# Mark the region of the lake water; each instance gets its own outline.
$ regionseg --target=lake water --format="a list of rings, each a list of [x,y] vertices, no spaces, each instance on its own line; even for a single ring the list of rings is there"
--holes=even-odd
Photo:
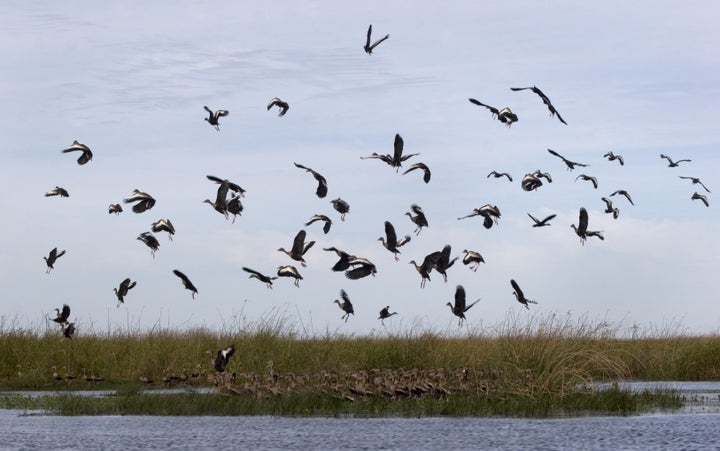
[[[657,387],[679,389],[688,399],[688,407],[672,413],[660,412],[628,417],[608,416],[544,419],[491,418],[289,418],[264,416],[242,417],[82,416],[72,417],[50,416],[37,412],[0,410],[0,449],[250,449],[552,449],[716,449],[720,443],[720,383],[660,383],[624,383],[623,387],[632,390]]]

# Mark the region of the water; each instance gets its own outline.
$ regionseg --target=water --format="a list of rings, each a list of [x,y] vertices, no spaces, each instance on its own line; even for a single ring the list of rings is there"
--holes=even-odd
[[[41,412],[10,410],[0,410],[0,449],[206,449],[212,448],[258,449],[528,449],[692,449],[712,447],[720,441],[720,382],[621,382],[620,388],[635,391],[661,389],[677,390],[685,397],[686,406],[678,411],[654,413],[629,417],[607,416],[543,419],[493,418],[289,418],[262,416],[244,417],[193,416],[189,417],[138,416],[88,416],[66,417],[45,415]],[[108,396],[112,391],[75,392],[87,396]],[[52,394],[47,392],[11,392],[16,395],[37,396]],[[161,395],[169,390],[149,391]]]

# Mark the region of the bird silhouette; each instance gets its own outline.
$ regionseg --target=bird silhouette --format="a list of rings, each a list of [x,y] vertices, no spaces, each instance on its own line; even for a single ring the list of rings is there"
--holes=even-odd
[[[466,303],[466,295],[464,287],[461,285],[457,285],[455,293],[454,306],[451,302],[447,302],[447,304],[450,308],[453,314],[459,318],[458,322],[459,326],[462,326],[462,322],[466,319],[465,314],[469,309],[480,301],[480,298],[468,305]]]
[[[476,272],[480,264],[481,263],[485,263],[485,261],[481,254],[477,252],[472,250],[464,249],[462,252],[465,254],[462,260],[463,264],[470,267],[468,268],[475,272]]]
[[[704,203],[706,207],[709,207],[709,202],[706,196],[700,194],[696,192],[695,191],[691,197],[692,200],[700,200]]]
[[[624,164],[624,160],[622,156],[620,155],[616,155],[611,151],[610,151],[603,155],[603,156],[609,160],[607,161],[612,161],[616,160],[619,161],[620,165],[623,166]]]
[[[277,276],[282,277],[289,277],[294,278],[294,285],[299,288],[299,281],[303,279],[303,278],[295,267],[291,265],[278,266]]]
[[[374,277],[377,272],[377,268],[371,261],[366,258],[358,257],[353,257],[348,260],[348,264],[351,268],[345,271],[345,277],[351,280],[356,280],[365,277],[369,275]]]
[[[394,315],[396,315],[399,313],[395,312],[390,312],[389,310],[389,306],[386,306],[380,310],[378,319],[382,320],[381,321],[381,323],[384,327],[384,319],[386,319]]]
[[[362,159],[379,159],[392,167],[396,168],[396,173],[402,165],[403,162],[412,157],[419,155],[419,153],[409,154],[403,154],[404,148],[404,140],[397,132],[394,139],[394,150],[393,155],[385,154],[380,154],[373,152],[369,157],[359,157]],[[429,169],[425,176],[429,182]],[[404,173],[409,172],[409,170]]]
[[[614,207],[612,202],[609,198],[605,197],[602,197],[601,200],[606,203],[606,207],[604,211],[605,213],[612,214],[614,219],[617,219],[619,216],[619,209]]]
[[[513,181],[511,175],[505,172],[499,173],[494,170],[488,174],[486,178],[490,178],[492,175],[494,178],[498,178],[505,177],[511,182]]]
[[[237,216],[241,214],[244,208],[240,200],[240,196],[234,194],[236,193],[231,193],[230,201],[229,199],[226,204],[226,212],[233,215],[232,223],[234,224]]]
[[[372,26],[373,25],[369,25],[367,32],[366,42],[363,48],[366,53],[370,55],[377,46],[384,41],[390,37],[389,33],[382,38],[377,40],[371,44]]]
[[[620,189],[610,194],[611,197],[616,195],[620,195],[624,196],[634,207],[634,204],[630,195],[626,190]]]
[[[279,110],[278,116],[281,117],[285,115],[289,108],[289,104],[276,97],[272,99],[271,99],[267,106],[267,110],[269,111],[272,107],[277,106]]]
[[[412,165],[405,171],[404,171],[403,175],[407,174],[412,171],[417,169],[421,169],[424,173],[423,177],[423,181],[428,184],[431,178],[431,174],[430,170],[427,165],[421,162]]]
[[[680,177],[678,178],[691,180],[692,184],[698,184],[704,188],[706,192],[711,193],[711,191],[701,182],[699,178],[684,176],[678,176]]]
[[[305,226],[309,226],[313,223],[319,221],[325,222],[324,223],[323,227],[323,231],[326,235],[330,231],[332,224],[332,220],[325,215],[315,214],[305,224]]]
[[[527,299],[517,283],[513,278],[510,282],[514,290],[513,294],[518,302],[522,304],[529,310],[529,303],[537,304],[537,301]]]
[[[598,186],[597,178],[595,177],[589,176],[585,174],[579,174],[581,175],[577,176],[575,180],[581,179],[585,181],[590,181],[593,185],[593,186],[596,190]]]
[[[65,250],[58,252],[57,248],[53,248],[49,253],[48,257],[43,257],[46,263],[47,267],[46,274],[49,274],[52,269],[54,269],[54,264],[56,260],[65,254]]]
[[[152,196],[147,193],[141,191],[137,189],[134,189],[130,197],[123,199],[123,203],[131,203],[136,202],[131,209],[135,213],[141,213],[149,210],[155,205],[156,201]]]
[[[356,257],[342,250],[338,249],[334,247],[328,248],[323,248],[324,251],[331,251],[335,252],[339,259],[331,269],[336,272],[345,271],[350,267],[350,261],[356,258]]]
[[[521,187],[524,191],[528,192],[536,190],[544,184],[538,177],[533,174],[527,173],[521,181]]]
[[[61,309],[54,309],[56,313],[56,318],[51,320],[61,325],[66,324],[71,312],[70,306],[64,303]]]
[[[160,244],[156,237],[150,232],[142,232],[136,239],[142,242],[151,249],[151,254],[154,259],[155,253],[159,250]]]
[[[214,369],[219,373],[225,372],[228,363],[230,358],[234,353],[234,346],[229,346],[228,348],[222,349],[218,351],[215,359],[213,363]]]
[[[484,220],[483,224],[486,229],[490,229],[493,224],[498,224],[498,220],[501,215],[499,208],[490,204],[486,204],[481,207],[473,209],[473,212],[468,215],[461,217],[456,218],[460,220],[471,217],[478,216],[482,216]]]
[[[296,235],[293,242],[293,246],[289,252],[282,247],[278,249],[279,252],[283,252],[287,255],[292,259],[300,262],[303,267],[307,266],[306,262],[304,258],[305,253],[316,243],[313,241],[305,242],[306,234],[305,230],[300,230]]]
[[[571,224],[571,228],[573,228],[575,232],[580,238],[582,243],[584,244],[587,238],[588,214],[585,208],[580,207],[578,225]]]
[[[124,303],[124,298],[128,293],[128,291],[136,286],[136,282],[131,280],[130,278],[125,278],[120,284],[118,288],[113,289],[118,299],[117,307],[119,308],[120,304]]]
[[[354,309],[349,297],[345,291],[341,289],[340,291],[340,295],[342,302],[336,298],[333,302],[338,304],[339,307],[345,312],[341,319],[344,319],[346,323],[350,314],[354,315]]]
[[[533,220],[534,223],[532,227],[543,227],[552,225],[548,222],[555,218],[557,214],[552,214],[548,216],[541,220],[539,220],[533,216],[529,213],[527,213],[529,217]]]
[[[664,154],[660,154],[660,158],[666,159],[668,162],[668,167],[678,167],[680,162],[690,162],[693,160],[687,159],[683,159],[675,161],[674,161],[668,156]]]
[[[254,278],[266,284],[267,288],[272,289],[273,281],[279,277],[273,276],[274,277],[267,276],[257,271],[247,267],[242,267],[242,269],[250,274],[249,278]]]
[[[530,89],[541,98],[543,102],[547,107],[550,112],[550,116],[557,116],[560,121],[564,124],[567,125],[565,121],[560,115],[552,104],[550,100],[540,89],[535,86],[530,87],[516,88],[509,88],[513,91],[518,91]]]
[[[169,219],[161,219],[151,224],[151,231],[155,233],[163,232],[163,231],[168,233],[168,238],[171,242],[173,240],[173,236],[175,233],[175,229],[172,223]]]
[[[123,211],[123,210],[120,204],[110,204],[108,208],[108,213],[111,214],[115,213],[117,215]]]
[[[467,99],[472,103],[476,105],[484,107],[491,111],[493,117],[503,123],[510,127],[513,123],[518,121],[518,116],[511,111],[510,108],[506,107],[499,110],[497,108],[484,104],[477,100],[473,98]]]
[[[577,166],[580,167],[585,167],[589,166],[589,165],[572,161],[567,159],[555,151],[551,149],[547,149],[549,153],[559,158],[564,162],[567,167],[568,170],[571,171]]]
[[[411,240],[411,237],[407,235],[402,238],[403,239],[398,240],[395,230],[393,226],[389,221],[385,221],[384,224],[385,233],[385,237],[381,237],[377,239],[379,240],[386,249],[394,254],[395,261],[399,261],[398,254],[401,252],[398,248],[402,246]]]
[[[57,196],[62,197],[69,197],[69,193],[65,189],[58,186],[55,187],[55,188],[45,193],[45,197]]]
[[[185,289],[191,291],[192,300],[194,299],[196,294],[198,294],[198,290],[186,275],[182,272],[174,268],[173,272],[176,276],[180,278],[183,285]]]
[[[345,221],[345,216],[349,211],[350,207],[348,203],[342,199],[338,197],[338,198],[330,201],[333,207],[340,215],[341,221]]]
[[[428,222],[426,217],[421,207],[413,203],[410,208],[412,212],[407,212],[405,213],[410,219],[417,227],[414,231],[415,235],[419,235],[423,227],[428,227]]]
[[[74,140],[71,146],[62,150],[62,153],[67,153],[77,151],[81,152],[81,156],[76,160],[79,165],[83,165],[92,160],[93,154],[89,147],[84,144],[80,143],[76,140]]]
[[[328,186],[325,177],[320,174],[312,169],[294,162],[294,164],[297,167],[303,169],[312,174],[318,183],[318,186],[316,190],[316,195],[320,198],[326,197],[328,190]]]
[[[203,119],[206,121],[212,126],[219,132],[220,131],[219,126],[219,121],[220,117],[224,117],[229,115],[229,111],[220,109],[222,110],[213,111],[209,107],[205,106],[203,107],[208,113],[208,117]]]

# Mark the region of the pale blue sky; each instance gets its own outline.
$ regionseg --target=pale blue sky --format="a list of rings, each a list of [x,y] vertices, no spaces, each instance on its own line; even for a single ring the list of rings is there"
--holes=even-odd
[[[489,330],[510,317],[523,321],[553,313],[653,328],[679,323],[690,333],[718,332],[720,300],[713,282],[720,268],[717,203],[711,192],[709,208],[689,199],[696,187],[677,175],[700,177],[712,191],[720,190],[718,12],[715,2],[605,2],[593,5],[575,2],[407,2],[348,4],[329,2],[112,2],[4,2],[0,7],[0,95],[6,107],[0,112],[4,231],[0,255],[3,317],[21,327],[44,327],[44,314],[68,302],[80,333],[128,327],[215,328],[282,315],[299,330],[364,334],[381,331],[377,312],[386,305],[400,314],[385,322],[387,331],[426,330],[457,333],[457,322],[445,305],[460,283],[478,304],[468,312],[467,331]],[[425,290],[409,262],[447,245],[459,256],[464,248],[478,250],[488,261],[475,273],[456,263],[445,285],[435,272]],[[288,280],[276,280],[274,290],[246,277],[242,265],[268,273],[292,261],[275,249],[288,246],[302,227],[317,244],[308,252],[299,290]],[[247,189],[244,214],[232,225],[201,200],[214,197],[216,186],[204,178],[207,173],[230,179]],[[388,219],[402,236],[415,228],[404,214],[413,202],[423,206],[431,225],[403,248],[399,263],[376,241]],[[406,152],[421,154],[405,163],[425,162],[434,172],[430,184],[422,183],[420,174],[401,175],[380,161],[359,159],[374,152],[391,153],[394,133],[403,135]],[[378,277],[352,281],[330,270],[336,256],[321,249],[332,245],[376,262]],[[154,195],[158,205],[144,214],[107,215],[107,205],[128,196],[135,187]],[[170,218],[178,231],[172,243],[162,233],[156,258],[135,238],[159,218]],[[582,205],[590,212],[590,228],[604,230],[605,242],[591,240],[583,247],[570,228]],[[468,96],[499,108],[509,106],[520,117],[510,130],[467,101]],[[487,202],[500,207],[500,225],[486,231],[478,218],[456,221]],[[619,220],[603,213],[600,198],[622,187],[633,195],[635,208],[618,199]],[[529,194],[520,189],[520,178],[537,168],[551,173],[554,181]],[[92,148],[95,159],[83,167],[59,151],[76,139]],[[540,86],[570,125],[560,124],[531,91],[511,92],[510,86]],[[317,199],[313,177],[292,166],[294,161],[315,169],[328,179],[329,196]],[[218,134],[204,120],[203,105],[230,110]],[[127,276],[139,282],[119,310],[112,289]],[[346,325],[334,301],[344,288],[357,310]],[[526,311],[512,296],[511,277],[539,304]],[[361,49],[370,23],[376,37],[391,34],[369,57]],[[314,213],[328,214],[335,221],[331,233],[323,236],[320,225],[303,226]],[[171,271],[177,268],[188,274],[200,291],[194,302]],[[68,251],[48,276],[42,258],[55,246]],[[591,166],[570,173],[546,148]],[[551,227],[533,229],[527,214],[558,214]],[[275,95],[291,104],[285,118],[264,107]],[[343,223],[328,201],[340,196],[352,206]],[[70,191],[69,199],[45,198],[42,194],[58,184]],[[515,183],[485,178],[492,169],[511,172]],[[669,169],[660,153],[694,161]],[[599,179],[599,189],[574,179],[582,171]],[[610,149],[626,159],[623,167],[601,158]]]

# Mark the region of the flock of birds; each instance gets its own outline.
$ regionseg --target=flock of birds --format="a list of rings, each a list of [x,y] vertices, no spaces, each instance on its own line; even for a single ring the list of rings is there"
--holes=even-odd
[[[237,182],[207,174],[207,179],[218,186],[213,199],[203,200],[228,220],[231,214],[233,223],[244,210],[241,200],[247,192]],[[414,260],[409,261],[420,276],[420,287],[424,288],[435,270],[447,283],[449,271],[460,257],[452,257],[452,246],[448,244],[441,249],[430,253],[419,263]],[[334,247],[324,247],[323,251],[336,253],[338,260],[330,270],[344,273],[349,281],[377,275],[377,266],[368,259]],[[246,266],[242,268],[252,279],[256,279],[271,289],[278,278],[290,278],[298,288],[303,277],[295,264],[285,264],[276,268],[275,274],[268,274]],[[374,153],[359,157],[364,160],[378,160],[399,171],[407,161],[420,154],[405,152],[404,140],[400,134],[395,134],[392,153],[384,154]],[[111,203],[108,207],[108,214],[123,214],[123,204],[132,204],[131,210],[136,214],[146,213],[155,206],[156,200],[150,194],[134,189],[122,203]],[[306,255],[317,242],[308,238],[307,232],[301,228],[296,234],[289,249],[282,247],[277,249],[302,268],[307,266]],[[160,248],[159,233],[166,233],[171,242],[176,230],[169,218],[151,223],[150,229],[136,238],[149,248],[153,258]],[[384,235],[379,237],[380,244],[399,262],[402,248],[412,241],[410,235],[399,236],[390,221],[384,221]],[[480,299],[467,303],[464,286],[457,284],[453,301],[447,304],[461,327],[467,313]],[[502,215],[498,206],[486,204],[457,219],[461,220],[478,216],[482,217],[482,225],[487,229],[497,226]],[[572,223],[571,227],[583,245],[590,236],[604,241],[603,231],[589,229],[589,217],[587,209],[580,207],[577,225]],[[468,102],[489,110],[493,118],[509,127],[520,119],[509,107],[497,108],[470,97]],[[534,191],[553,181],[551,175],[538,169],[523,176],[519,183],[523,191]],[[308,166],[294,162],[295,167],[311,175],[317,183],[314,195],[323,200],[328,194],[328,182],[324,176]],[[415,227],[413,234],[417,237],[429,224],[423,208],[413,203],[406,214]],[[622,195],[630,205],[635,205],[627,190],[619,189],[600,199],[605,205],[605,213],[618,220],[620,211],[611,198]],[[547,95],[536,86],[510,88],[513,92],[530,91],[537,95],[550,112],[551,117],[556,117],[563,125],[567,124]],[[53,321],[61,325],[63,336],[71,339],[76,327],[69,321],[70,307],[64,304]],[[93,153],[89,147],[75,140],[63,153],[79,152],[78,165],[85,165],[92,161]],[[230,116],[230,111],[223,109],[214,110],[204,105],[207,116],[203,119],[219,133],[221,119]],[[349,295],[343,288],[338,299],[333,300],[343,312],[340,319],[346,322],[355,311]],[[464,248],[461,262],[475,272],[485,260],[478,251]],[[323,234],[330,233],[334,220],[327,215],[315,213],[304,223],[307,228],[320,222]],[[136,283],[126,276],[114,290],[119,308]],[[551,149],[547,149],[549,154],[560,159],[568,171],[589,168],[589,164],[573,161]],[[403,171],[403,175],[416,171],[421,172],[424,183],[430,183],[432,175],[428,164],[416,162]],[[221,373],[235,350],[232,346],[219,351],[214,362],[215,369]],[[538,302],[527,298],[516,280],[510,279],[515,299],[525,308]],[[187,275],[176,268],[172,273],[179,278],[184,288],[189,290],[193,300],[199,291]],[[350,205],[339,197],[329,201],[343,222],[350,211]],[[388,34],[373,42],[371,25],[363,49],[369,56],[388,38]],[[267,111],[277,107],[279,117],[286,116],[290,105],[276,96],[267,103]],[[532,227],[540,228],[549,226],[557,214],[552,214],[540,219],[528,213]],[[48,274],[65,251],[53,248],[45,258]],[[582,172],[574,180],[591,183],[594,189],[598,189],[599,183],[596,177]],[[493,170],[487,176],[513,183],[514,179],[510,173]],[[378,318],[384,326],[384,320],[398,314],[387,305],[380,310]],[[70,194],[63,187],[57,186],[44,196],[68,198]],[[676,168],[690,159],[674,160],[662,153],[661,158],[666,159],[670,168]],[[624,158],[609,151],[602,157],[625,166]],[[697,177],[679,176],[703,188],[706,193],[711,192]],[[695,191],[690,198],[709,206],[708,198]]]

